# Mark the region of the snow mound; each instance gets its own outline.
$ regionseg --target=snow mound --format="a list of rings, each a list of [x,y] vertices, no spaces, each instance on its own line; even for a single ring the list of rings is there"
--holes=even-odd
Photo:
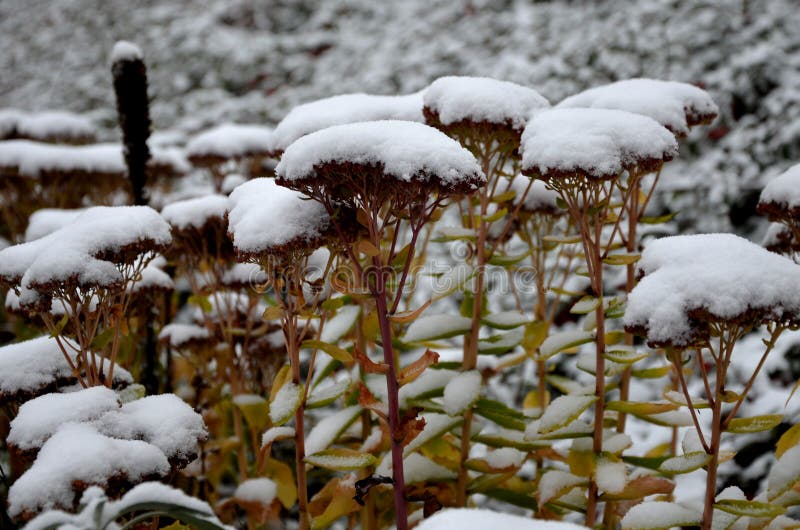
[[[249,181],[237,187],[230,195],[231,207],[228,217],[229,229],[236,250],[239,254],[248,255],[279,253],[288,248],[300,246],[311,248],[321,245],[324,235],[330,224],[329,216],[322,204],[309,200],[298,192],[279,186],[270,178],[257,178]]]
[[[484,530],[488,528],[502,528],[506,530],[585,530],[586,527],[566,522],[537,520],[531,518],[496,512],[484,509],[462,508],[449,508],[437,512],[417,525],[417,530]]]
[[[423,92],[419,92],[408,95],[396,96],[371,95],[360,93],[340,95],[321,99],[294,107],[278,125],[275,130],[275,147],[277,151],[283,151],[296,140],[306,135],[332,126],[369,121],[384,120],[397,120],[425,122],[422,114],[423,102]]]
[[[143,54],[140,48],[132,42],[122,40],[116,42],[112,49],[111,56],[111,62],[114,63],[118,61],[124,61],[143,60]]]
[[[475,158],[457,142],[434,128],[419,123],[404,121],[374,121],[335,126],[302,137],[286,149],[276,169],[276,174],[280,180],[291,183],[312,180],[320,167],[329,164],[353,164],[380,168],[384,175],[404,183],[415,182],[429,183],[445,189],[454,188],[474,189],[486,181]]]
[[[679,136],[686,136],[692,126],[712,122],[720,110],[706,91],[687,83],[640,78],[619,81],[590,89],[569,97],[559,103],[555,108],[590,108],[622,110],[648,116]]]
[[[709,321],[729,321],[755,325],[772,320],[800,321],[800,293],[795,287],[800,284],[800,268],[791,260],[768,251],[759,246],[732,234],[705,234],[667,237],[652,242],[646,247],[638,264],[638,273],[645,275],[629,296],[624,322],[627,328],[646,335],[649,343],[680,346],[691,345],[695,340],[707,338]]]
[[[14,109],[0,109],[0,139],[24,139],[42,141],[73,142],[83,142],[90,141],[95,137],[96,129],[90,120],[83,116],[65,111],[45,111],[37,113],[32,113]]]
[[[164,454],[156,447],[144,441],[115,439],[103,435],[90,425],[69,423],[63,426],[43,445],[33,465],[11,487],[8,494],[9,514],[15,518],[47,509],[72,509],[76,495],[73,488],[77,486],[79,491],[93,485],[114,489],[119,489],[147,479],[164,477],[170,472],[170,466]]]
[[[650,170],[671,159],[677,154],[678,146],[673,134],[650,117],[619,110],[593,109],[553,109],[536,113],[529,122],[524,131],[521,144],[523,173],[548,179],[555,177],[579,174],[588,177],[600,179],[614,178],[626,170]]]
[[[556,213],[561,211],[558,206],[557,201],[559,197],[558,193],[550,188],[542,181],[535,178],[531,184],[531,178],[523,175],[518,175],[510,182],[510,189],[516,193],[514,200],[515,205],[522,203],[521,210],[529,212],[539,212]]]
[[[180,230],[184,230],[193,228],[197,229],[201,229],[209,219],[223,219],[229,207],[229,198],[223,195],[212,194],[206,196],[174,202],[167,205],[162,209],[161,215],[170,225]]]
[[[159,340],[165,342],[169,343],[171,347],[180,349],[191,344],[208,341],[210,337],[208,329],[202,326],[192,324],[176,323],[172,323],[163,327],[159,334]]]
[[[39,302],[41,297],[46,297],[53,284],[70,285],[86,288],[98,287],[111,287],[124,281],[123,275],[114,261],[130,263],[142,252],[158,250],[167,246],[171,241],[170,227],[156,211],[146,206],[120,206],[116,207],[95,207],[87,209],[72,222],[42,238],[3,249],[0,253],[0,279],[9,285],[21,287],[19,304],[23,307]]]
[[[781,210],[800,210],[800,164],[797,164],[775,178],[769,181],[761,192],[759,203],[759,210],[769,214],[772,217],[778,218],[782,217]]]
[[[86,210],[85,208],[73,209],[44,208],[36,211],[30,216],[27,228],[25,234],[25,241],[27,242],[35,240],[50,234],[55,231],[62,228],[75,220]]]
[[[524,129],[528,117],[533,110],[549,107],[549,102],[535,90],[510,82],[485,77],[447,76],[435,80],[426,91],[423,98],[425,110],[433,114],[439,122],[445,126],[467,121],[479,123],[483,122],[495,125],[508,126],[520,132]]]
[[[274,149],[274,134],[272,128],[256,125],[226,123],[210,129],[192,138],[187,145],[186,149],[189,157],[193,162],[202,158],[231,159],[255,156],[266,156]]]
[[[55,145],[28,140],[10,140],[0,142],[0,168],[16,170],[21,177],[38,178],[44,173],[53,172],[96,174],[119,176],[124,176],[127,170],[124,162],[121,145],[117,144],[99,144],[79,146],[63,145]]]

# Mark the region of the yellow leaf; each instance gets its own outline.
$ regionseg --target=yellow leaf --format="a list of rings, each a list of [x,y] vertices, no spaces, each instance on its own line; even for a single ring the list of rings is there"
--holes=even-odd
[[[397,323],[409,323],[413,321],[418,317],[430,306],[432,301],[430,299],[421,306],[415,310],[397,313],[388,317],[390,321]]]
[[[800,442],[800,424],[796,424],[790,428],[781,436],[776,445],[776,449],[775,454],[776,458],[780,458],[787,450],[799,444]]]
[[[293,472],[287,464],[269,457],[263,465],[263,471],[265,475],[273,480],[277,486],[277,496],[282,505],[287,509],[291,509],[297,501],[297,490]]]
[[[270,402],[274,401],[276,394],[285,383],[291,380],[291,366],[287,364],[283,365],[274,378],[270,392],[270,396],[269,400]]]
[[[421,375],[428,366],[438,363],[439,354],[429,349],[427,349],[421,357],[402,369],[398,378],[399,385],[402,386],[412,381]]]
[[[360,239],[356,244],[356,250],[360,253],[372,257],[376,256],[380,254],[380,250],[373,244],[371,242],[364,239]]]
[[[266,320],[269,321],[273,320],[277,320],[283,317],[284,311],[281,307],[275,306],[269,306],[262,314],[262,320]]]
[[[353,362],[353,356],[346,350],[338,346],[319,340],[307,340],[302,343],[302,348],[317,349],[322,350],[336,360],[344,364],[348,365]]]

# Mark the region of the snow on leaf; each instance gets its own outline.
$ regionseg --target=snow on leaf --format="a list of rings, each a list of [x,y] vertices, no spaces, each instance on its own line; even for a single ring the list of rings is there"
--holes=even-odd
[[[261,442],[261,448],[276,441],[292,438],[294,437],[295,431],[294,427],[284,426],[274,427],[266,430],[262,435]]]
[[[408,328],[403,338],[404,342],[424,342],[447,338],[466,333],[472,328],[472,322],[470,318],[447,314],[441,314],[439,315],[432,315],[415,320]]]
[[[320,341],[334,344],[339,340],[353,328],[360,312],[360,306],[354,305],[349,305],[339,308],[335,315],[326,322],[321,333]]]
[[[481,374],[476,370],[460,373],[448,383],[444,389],[444,409],[447,414],[451,416],[458,416],[471,407],[477,400],[480,395],[482,380]]]
[[[779,414],[774,414],[770,415],[763,415],[746,418],[735,418],[730,421],[726,429],[727,432],[739,434],[753,433],[771,430],[780,424],[783,420],[783,415]]]
[[[758,518],[773,518],[786,513],[786,508],[769,503],[755,501],[751,500],[729,499],[723,499],[718,501],[714,504],[714,508],[734,515]]]
[[[286,382],[278,391],[270,403],[269,412],[270,418],[275,426],[279,426],[290,420],[302,403],[303,395],[303,387],[293,382]]]
[[[311,430],[306,437],[305,442],[307,453],[312,454],[322,451],[330,446],[358,417],[362,410],[357,404],[346,408],[322,419]]]
[[[688,526],[699,526],[702,515],[698,510],[691,509],[677,503],[669,502],[645,502],[632,507],[622,520],[621,525],[623,530],[668,530],[673,527]]]
[[[357,470],[374,464],[377,460],[373,455],[346,448],[334,448],[325,450],[306,456],[305,462],[323,468],[339,471]]]
[[[558,470],[552,470],[546,472],[540,479],[538,492],[540,506],[563,495],[575,487],[588,484],[587,479],[570,473]]]
[[[660,464],[659,471],[669,474],[682,474],[691,472],[705,466],[711,459],[711,455],[704,452],[696,452],[669,458]]]
[[[800,445],[797,445],[785,451],[781,457],[773,464],[767,476],[767,498],[773,502],[779,501],[782,496],[793,488],[800,480]]]
[[[330,384],[323,384],[316,386],[308,397],[306,407],[310,409],[317,408],[328,405],[337,399],[347,391],[352,386],[352,381],[349,376]]]
[[[606,459],[601,459],[597,462],[596,475],[596,480],[599,488],[605,492],[612,494],[621,492],[625,489],[627,478],[626,466],[624,462],[616,462]]]
[[[597,397],[592,395],[563,395],[555,399],[546,409],[539,421],[538,428],[538,432],[542,434],[547,434],[567,426],[576,419],[597,400]]]
[[[571,330],[561,332],[551,335],[544,340],[540,347],[540,358],[547,359],[558,353],[592,341],[595,337],[594,332],[579,330]]]
[[[489,314],[482,318],[482,323],[493,328],[507,330],[512,329],[527,324],[528,320],[526,316],[516,311],[506,311],[502,312]]]

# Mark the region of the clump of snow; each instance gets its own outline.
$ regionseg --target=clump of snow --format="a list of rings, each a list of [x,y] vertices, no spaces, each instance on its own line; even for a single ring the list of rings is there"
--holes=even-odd
[[[234,492],[233,498],[241,501],[258,503],[269,506],[277,496],[277,484],[273,481],[267,478],[255,478],[246,480],[240,483]]]
[[[360,406],[354,405],[341,410],[330,415],[319,421],[308,434],[305,441],[306,453],[310,455],[317,453],[326,449],[334,442],[343,431],[357,419],[362,410]]]
[[[478,399],[481,390],[482,378],[481,374],[476,370],[461,373],[448,382],[444,389],[443,402],[444,409],[447,414],[451,416],[459,415],[469,408]]]
[[[210,335],[208,329],[202,326],[192,324],[176,323],[172,323],[163,327],[159,334],[159,340],[169,343],[171,347],[180,348],[196,341],[205,341],[209,339]]]
[[[800,208],[800,164],[797,164],[767,183],[760,195],[759,206],[770,204],[786,209],[791,209]]]
[[[90,425],[69,423],[61,427],[42,447],[34,464],[11,487],[8,494],[9,514],[16,519],[22,514],[57,508],[72,509],[75,496],[73,488],[76,484],[106,486],[112,481],[127,483],[136,483],[148,478],[164,477],[170,472],[170,466],[164,454],[156,447],[143,441],[114,439],[103,435]]]
[[[208,437],[203,418],[175,394],[160,394],[146,397],[124,404],[121,408],[107,412],[97,422],[98,432],[117,438],[143,440],[159,448],[170,461],[187,462],[196,455],[198,442]]]
[[[162,256],[157,256],[148,263],[142,271],[139,279],[129,286],[130,292],[137,293],[154,290],[167,291],[172,291],[174,288],[174,283],[172,279],[163,269],[167,264],[166,259]]]
[[[23,111],[15,109],[0,109],[0,139],[12,138],[47,141],[80,142],[89,141],[95,137],[96,129],[90,120],[83,116],[64,111],[45,111],[36,113]]]
[[[264,126],[226,123],[208,130],[192,138],[187,145],[186,150],[190,159],[206,157],[230,159],[253,156],[265,156],[274,150],[274,134],[272,129]]]
[[[525,454],[518,450],[511,447],[505,447],[490,451],[483,457],[483,458],[492,469],[504,469],[512,467],[517,467],[521,466],[525,458]]]
[[[678,148],[674,135],[652,118],[624,111],[601,109],[553,109],[535,113],[526,127],[521,142],[523,172],[549,178],[549,174],[581,174],[588,177],[603,179],[616,177],[625,170],[632,170],[643,164],[650,165],[669,160],[677,154]]]
[[[248,180],[245,176],[237,173],[232,173],[225,176],[223,180],[220,188],[222,193],[229,194],[238,186],[244,183]]]
[[[170,227],[154,209],[144,206],[121,206],[117,207],[92,207],[76,217],[74,221],[40,239],[6,248],[0,251],[0,278],[10,285],[21,286],[20,301],[21,307],[36,302],[40,296],[47,295],[48,285],[67,282],[84,287],[108,287],[121,283],[124,278],[117,265],[106,258],[131,248],[139,248],[143,251],[167,246],[171,241]]]
[[[11,423],[7,442],[25,451],[39,448],[54,434],[61,425],[68,422],[81,423],[96,420],[109,411],[120,407],[116,392],[103,386],[99,386],[68,393],[53,393],[40,396],[25,403],[21,406],[17,415]]]
[[[25,241],[31,241],[46,236],[72,222],[86,210],[85,208],[75,209],[66,209],[46,208],[35,211],[29,218],[28,225],[25,234]]]
[[[521,209],[524,211],[533,212],[541,211],[548,212],[557,212],[559,209],[557,201],[559,196],[555,190],[548,188],[544,181],[534,179],[532,183],[530,178],[523,175],[518,175],[510,182],[510,190],[515,191],[514,205],[522,203]]]
[[[330,219],[323,205],[315,201],[309,200],[297,192],[277,185],[272,178],[259,178],[248,181],[236,188],[230,195],[231,208],[228,215],[229,229],[236,251],[245,254],[258,254],[279,251],[288,245],[311,245],[320,242],[329,226]]]
[[[122,176],[126,174],[126,168],[122,154],[122,150],[120,144],[101,144],[81,146],[63,145],[55,145],[27,140],[11,140],[0,142],[0,167],[7,168],[15,168],[23,177],[38,178],[42,172],[72,172],[109,174]]]
[[[267,275],[256,263],[236,263],[224,272],[221,279],[221,285],[234,288],[237,286],[250,286],[264,284],[267,280]]]
[[[306,135],[332,126],[369,121],[384,120],[398,120],[424,122],[422,111],[423,105],[423,92],[400,96],[386,96],[357,93],[340,95],[322,99],[294,107],[278,125],[275,130],[275,149],[282,152],[296,140]]]
[[[444,338],[463,333],[471,329],[472,322],[470,318],[449,314],[441,314],[437,315],[429,315],[424,317],[418,318],[410,324],[403,338],[407,342],[417,342],[431,340],[438,338]]]
[[[279,427],[273,427],[269,429],[262,434],[261,443],[262,448],[267,445],[272,443],[277,440],[294,437],[295,433],[294,427],[286,426],[281,426]]]
[[[112,49],[111,56],[111,62],[114,63],[118,61],[124,61],[143,60],[143,54],[140,48],[132,42],[122,40],[116,42]]]
[[[405,484],[419,483],[429,481],[436,481],[451,480],[456,478],[456,473],[449,469],[418,453],[412,453],[403,458],[403,473]],[[376,469],[375,473],[379,475],[388,476],[392,476],[392,465],[391,458],[387,456],[382,460],[380,465]]]
[[[642,530],[651,529],[659,529],[684,526],[697,526],[702,518],[698,510],[688,508],[680,504],[671,502],[657,502],[647,501],[639,504],[631,508],[621,521],[622,528]]]
[[[191,228],[201,229],[210,219],[223,219],[229,207],[229,198],[223,195],[212,194],[206,196],[174,202],[167,205],[162,209],[161,214],[164,219],[172,226],[181,230],[185,230]]]
[[[479,122],[486,122],[497,125],[506,125],[520,132],[525,127],[527,119],[533,110],[549,107],[549,102],[535,90],[515,83],[484,77],[454,76],[445,76],[434,81],[426,91],[423,98],[425,108],[434,113],[440,122],[445,126],[464,121]]]
[[[538,520],[526,517],[496,512],[484,509],[464,508],[448,508],[435,513],[422,521],[416,528],[420,530],[485,530],[491,528],[501,528],[505,530],[586,530],[586,527],[567,522]]]
[[[56,340],[48,335],[0,347],[0,400],[13,399],[20,394],[27,395],[37,394],[45,390],[55,390],[58,386],[74,383],[75,377]],[[114,366],[114,384],[129,384],[133,382],[131,374],[119,366]],[[67,349],[74,361],[75,354],[68,345]],[[61,338],[62,342],[66,342],[70,339]]]
[[[446,188],[466,185],[473,188],[486,181],[475,158],[457,142],[436,129],[419,123],[404,121],[374,121],[335,126],[312,133],[299,139],[286,149],[276,169],[277,176],[282,180],[289,182],[313,178],[317,167],[330,163],[351,163],[370,166],[380,166],[385,175],[403,182],[421,181],[442,186]]]
[[[706,91],[686,83],[641,78],[618,81],[610,84],[589,89],[565,99],[558,104],[556,108],[583,108],[616,109],[649,116],[679,136],[686,136],[691,126],[704,122],[708,123],[719,113],[719,109]]]
[[[293,382],[287,382],[278,390],[270,404],[269,411],[270,417],[273,423],[279,425],[287,421],[294,413],[298,408],[303,397],[303,387]]]
[[[541,477],[538,489],[539,503],[544,504],[562,495],[573,488],[587,483],[587,479],[561,470],[549,470]]]
[[[638,264],[638,272],[645,275],[630,295],[624,319],[626,327],[644,332],[651,343],[686,346],[695,339],[707,337],[707,320],[731,321],[740,320],[755,324],[771,320],[800,321],[800,293],[795,287],[800,284],[800,270],[794,262],[732,234],[705,234],[667,237],[652,242],[646,247]]]

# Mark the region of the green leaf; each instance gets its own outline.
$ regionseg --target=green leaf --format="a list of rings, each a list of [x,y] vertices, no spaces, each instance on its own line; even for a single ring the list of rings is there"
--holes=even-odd
[[[664,365],[655,367],[638,370],[632,370],[631,372],[632,376],[643,379],[657,379],[665,376],[669,374],[672,369],[672,365]]]
[[[579,301],[574,304],[570,310],[570,313],[575,314],[585,314],[589,313],[597,308],[601,304],[601,299],[596,297],[587,295],[587,296],[582,297]]]
[[[333,448],[318,452],[312,455],[305,457],[304,461],[315,466],[337,471],[347,471],[361,469],[372,465],[376,463],[376,459],[373,455],[346,448]]]
[[[621,265],[629,265],[635,263],[641,259],[641,254],[611,254],[602,259],[603,263],[614,266]]]
[[[550,433],[567,426],[574,421],[598,399],[595,395],[564,395],[557,398],[547,407],[539,420],[538,432],[544,434]]]
[[[638,416],[647,416],[653,414],[658,414],[678,409],[680,407],[673,403],[631,402],[633,401],[609,401],[606,405],[607,410],[612,410]]]
[[[441,314],[422,317],[417,319],[409,326],[403,339],[406,342],[427,342],[456,336],[464,334],[471,330],[473,321],[469,318],[448,314]]]
[[[509,255],[503,254],[499,252],[495,252],[491,257],[488,262],[492,265],[502,267],[508,267],[517,264],[531,255],[531,251],[530,251],[519,254],[513,255]]]
[[[688,473],[699,469],[707,464],[711,460],[712,456],[702,451],[672,457],[667,459],[662,462],[658,469],[663,473],[675,475]]]
[[[504,311],[506,312],[491,313],[484,316],[480,322],[485,325],[494,329],[510,330],[524,325],[529,322],[526,316],[516,311]]]
[[[470,241],[476,241],[476,235],[475,230],[471,229],[456,227],[445,227],[437,230],[437,237],[430,239],[434,242],[447,242],[463,240]]]
[[[262,430],[268,425],[269,411],[268,403],[266,399],[256,394],[240,394],[233,397],[233,403],[241,412],[245,419],[248,425],[257,430]]]
[[[731,499],[718,500],[714,505],[714,508],[731,514],[756,518],[766,518],[771,519],[783,514],[786,512],[786,508],[778,505],[755,501]]]
[[[580,234],[576,234],[572,235],[563,235],[565,236],[548,235],[543,237],[543,241],[550,243],[561,244],[570,244],[581,243],[582,239]]]
[[[780,438],[776,444],[776,449],[775,454],[776,458],[780,458],[787,450],[799,444],[800,442],[800,424],[796,424],[787,430]]]
[[[303,398],[303,386],[289,381],[284,384],[278,391],[270,404],[270,408],[269,412],[273,425],[279,426],[290,420],[301,405]]]
[[[632,364],[648,356],[648,352],[638,352],[634,346],[616,345],[607,349],[604,355],[605,358],[613,362],[624,364]]]
[[[311,349],[318,349],[323,351],[336,360],[345,364],[351,364],[353,361],[353,356],[346,350],[333,344],[332,344],[318,340],[304,340],[300,347]]]
[[[94,351],[102,351],[110,342],[113,338],[114,334],[114,328],[107,328],[95,336],[91,342],[90,348]]]
[[[518,328],[502,334],[495,335],[491,337],[479,340],[478,347],[478,353],[488,355],[500,355],[509,352],[521,343],[524,338],[524,329]]]
[[[643,216],[639,218],[639,222],[643,224],[649,224],[653,225],[658,224],[662,224],[670,221],[677,215],[677,211],[672,213],[667,214],[660,216]]]
[[[535,512],[539,509],[535,499],[531,495],[527,495],[510,489],[502,488],[494,488],[483,491],[482,493],[489,497],[521,508],[531,510]]]
[[[311,409],[326,406],[332,403],[350,389],[352,385],[352,380],[348,377],[337,382],[321,387],[317,386],[308,397],[307,401],[306,408]]]
[[[505,428],[521,431],[525,431],[527,417],[516,409],[513,409],[498,401],[485,398],[479,398],[475,404],[474,410],[479,415]]]
[[[703,515],[697,510],[687,508],[679,504],[670,502],[649,501],[637,505],[630,509],[621,522],[622,530],[668,530],[674,527],[699,526]]]
[[[210,313],[213,309],[212,305],[207,296],[196,295],[192,295],[187,299],[187,303],[198,306],[205,313]]]
[[[773,415],[763,415],[746,418],[735,418],[730,421],[726,429],[727,432],[739,434],[743,434],[760,432],[770,430],[779,425],[783,421],[783,416],[778,413]]]
[[[560,352],[571,349],[594,340],[595,336],[594,332],[579,330],[572,330],[556,333],[546,338],[539,348],[541,359],[547,359]]]

